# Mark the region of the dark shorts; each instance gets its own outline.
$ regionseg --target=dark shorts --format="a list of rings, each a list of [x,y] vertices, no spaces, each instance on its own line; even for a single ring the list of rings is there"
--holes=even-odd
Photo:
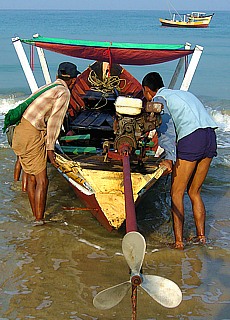
[[[212,158],[217,155],[217,148],[216,135],[214,129],[210,128],[201,128],[203,129],[198,129],[189,135],[185,137],[178,141],[177,148],[177,158],[184,160],[191,161],[197,161],[206,158]]]

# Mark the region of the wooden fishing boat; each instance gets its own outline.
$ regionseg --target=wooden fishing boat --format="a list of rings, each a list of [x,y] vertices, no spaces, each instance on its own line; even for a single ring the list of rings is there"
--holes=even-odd
[[[34,75],[24,50],[24,43],[36,47],[46,82],[51,82],[44,54],[44,49],[79,58],[96,60],[79,75],[72,90],[70,104],[60,137],[56,147],[56,159],[59,165],[58,170],[63,177],[68,181],[76,194],[86,205],[99,222],[108,230],[119,229],[126,219],[126,213],[124,199],[124,181],[122,161],[122,152],[128,152],[130,157],[130,166],[133,194],[133,198],[136,205],[141,202],[144,196],[152,186],[162,175],[163,169],[158,166],[160,160],[164,155],[158,148],[154,130],[160,123],[161,104],[145,103],[140,82],[127,71],[122,65],[146,65],[166,62],[172,60],[179,60],[169,85],[170,89],[175,85],[179,73],[184,64],[186,68],[180,89],[188,90],[203,48],[197,45],[193,50],[189,45],[139,44],[123,43],[100,42],[47,38],[36,35],[31,39],[12,38],[12,40],[32,92],[38,88]]]
[[[161,22],[162,26],[173,27],[194,28],[207,28],[209,25],[211,21],[214,14],[215,13],[209,14],[208,14],[201,12],[191,12],[193,13],[185,14],[173,13],[171,19],[164,19],[160,18],[159,21]]]

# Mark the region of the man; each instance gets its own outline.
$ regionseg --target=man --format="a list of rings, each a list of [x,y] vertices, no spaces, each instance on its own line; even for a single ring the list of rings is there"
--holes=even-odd
[[[154,100],[164,104],[164,113],[162,117],[162,124],[158,130],[159,138],[159,145],[165,149],[165,159],[160,163],[167,168],[167,173],[172,173],[171,198],[171,207],[175,240],[174,247],[182,250],[184,246],[183,239],[184,211],[183,197],[186,189],[192,204],[192,208],[195,222],[197,236],[195,240],[200,243],[206,243],[205,232],[205,207],[200,194],[202,185],[208,172],[213,157],[217,155],[216,151],[217,147],[216,141],[216,137],[214,129],[217,128],[216,124],[209,115],[200,101],[192,94],[186,91],[165,89],[161,76],[155,72],[151,72],[144,77],[142,81],[143,92],[145,97],[148,101]]]
[[[57,167],[55,160],[54,146],[60,132],[61,126],[69,104],[70,96],[70,91],[74,84],[79,73],[76,66],[69,62],[64,62],[59,65],[56,81],[53,83],[58,85],[51,88],[40,95],[29,105],[23,115],[20,123],[16,126],[13,138],[12,148],[19,158],[22,168],[28,177],[27,186],[27,191],[33,214],[35,218],[34,225],[40,225],[44,224],[44,215],[48,188],[47,165],[47,156],[51,164]],[[47,87],[44,86],[37,91]]]
[[[18,155],[15,163],[14,172],[14,181],[19,181],[20,177],[21,174],[22,176],[22,191],[25,192],[27,191],[27,175],[22,169],[22,168]]]

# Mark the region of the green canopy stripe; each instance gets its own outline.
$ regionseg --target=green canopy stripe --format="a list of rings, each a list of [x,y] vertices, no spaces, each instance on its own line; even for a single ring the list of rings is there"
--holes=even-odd
[[[131,49],[162,50],[177,50],[184,49],[184,45],[182,44],[155,44],[145,43],[141,44],[137,43],[111,42],[89,41],[85,40],[76,40],[57,38],[49,38],[38,36],[40,37],[35,37],[32,39],[20,39],[22,42],[33,45],[34,45],[36,41],[37,43],[41,42],[46,43],[61,44],[65,45],[82,46],[93,47],[110,48]]]

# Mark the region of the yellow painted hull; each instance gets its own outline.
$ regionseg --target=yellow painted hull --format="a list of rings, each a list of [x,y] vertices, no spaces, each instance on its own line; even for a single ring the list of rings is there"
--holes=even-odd
[[[89,207],[92,211],[93,214],[102,225],[108,230],[119,229],[125,220],[126,220],[123,178],[123,172],[120,171],[84,169],[81,165],[81,163],[66,159],[62,156],[57,154],[56,160],[59,165],[58,171],[65,177],[74,189],[76,193]],[[140,173],[131,173],[134,201],[138,200],[139,201],[141,197],[145,192],[154,182],[160,178],[163,173],[163,169],[156,166],[151,173],[146,174]]]
[[[212,16],[208,16],[210,17],[202,18],[197,18],[186,21],[177,21],[166,19],[164,19],[160,18],[159,21],[161,22],[162,26],[172,27],[176,27],[193,28],[204,28],[208,27],[212,18]]]

